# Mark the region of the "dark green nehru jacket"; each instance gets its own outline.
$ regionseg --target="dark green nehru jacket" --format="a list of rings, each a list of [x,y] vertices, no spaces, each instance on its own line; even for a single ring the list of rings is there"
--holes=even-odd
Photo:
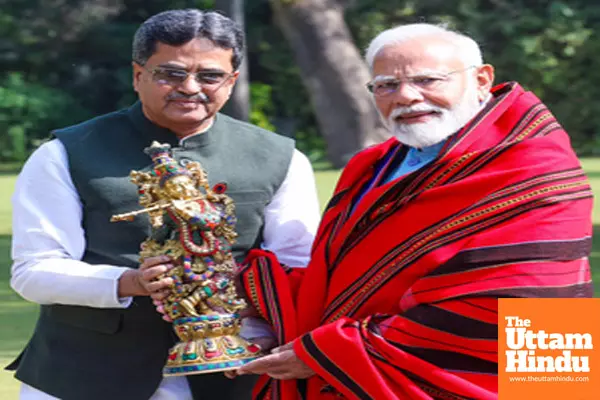
[[[207,132],[187,138],[181,145],[174,133],[153,124],[143,114],[141,104],[137,103],[128,109],[105,115],[53,133],[66,148],[71,176],[82,202],[86,247],[83,261],[92,264],[106,264],[137,268],[139,245],[151,233],[147,216],[138,216],[134,222],[109,222],[112,215],[139,209],[136,185],[129,181],[130,170],[150,170],[153,161],[143,151],[153,140],[171,143],[174,158],[183,165],[190,161],[199,161],[207,172],[210,185],[225,182],[236,205],[238,239],[232,250],[239,261],[249,249],[259,246],[261,242],[265,208],[285,178],[293,152],[294,144],[291,140],[220,114]],[[128,309],[105,309],[58,305],[42,306],[38,322],[33,336],[20,358],[16,378],[47,393],[65,400],[147,400],[159,385],[168,349],[175,342],[171,324],[164,322],[147,297],[136,297]]]

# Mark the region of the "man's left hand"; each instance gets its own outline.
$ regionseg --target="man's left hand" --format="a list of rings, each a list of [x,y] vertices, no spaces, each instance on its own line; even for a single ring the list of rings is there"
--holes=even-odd
[[[237,370],[237,375],[252,374],[266,374],[273,378],[282,380],[295,379],[304,379],[312,376],[316,373],[302,361],[294,352],[292,342],[285,345],[274,349],[271,354],[260,358],[245,365]]]

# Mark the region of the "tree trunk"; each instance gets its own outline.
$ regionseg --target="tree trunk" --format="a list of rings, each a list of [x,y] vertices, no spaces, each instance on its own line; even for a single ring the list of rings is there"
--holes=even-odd
[[[336,168],[344,166],[352,155],[367,146],[378,143],[389,137],[384,127],[370,94],[364,86],[371,77],[368,69],[357,48],[345,23],[342,6],[332,0],[270,0],[277,24],[282,30],[293,50],[305,84],[308,88],[320,129],[327,143],[327,156]]]
[[[230,99],[222,111],[234,118],[245,121],[249,121],[250,103],[250,98],[249,77],[247,63],[247,53],[244,48],[243,61],[239,69],[240,73]],[[243,31],[245,29],[244,6],[244,0],[215,0],[215,9],[221,11],[240,25]]]

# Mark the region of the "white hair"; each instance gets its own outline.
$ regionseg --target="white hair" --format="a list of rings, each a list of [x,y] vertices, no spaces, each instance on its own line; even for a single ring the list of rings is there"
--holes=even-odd
[[[441,36],[447,39],[455,45],[465,66],[479,66],[483,64],[483,59],[481,51],[478,44],[471,38],[460,33],[450,30],[443,25],[436,25],[425,23],[402,25],[382,32],[372,40],[367,49],[365,57],[370,69],[372,70],[374,61],[379,52],[386,46],[397,44],[413,39],[422,37]]]

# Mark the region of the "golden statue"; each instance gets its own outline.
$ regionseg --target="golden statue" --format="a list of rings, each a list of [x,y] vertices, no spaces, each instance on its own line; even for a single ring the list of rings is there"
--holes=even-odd
[[[168,297],[161,303],[165,313],[173,322],[174,328],[180,340],[169,352],[168,360],[163,372],[165,376],[205,373],[235,369],[260,356],[260,347],[250,343],[239,336],[241,321],[238,312],[246,307],[245,302],[237,297],[233,280],[236,265],[231,252],[231,246],[235,240],[235,208],[232,199],[225,194],[226,184],[218,184],[210,188],[206,174],[198,162],[190,162],[183,168],[171,157],[169,144],[154,143],[144,151],[153,159],[154,167],[150,172],[131,171],[131,181],[137,185],[141,210],[113,216],[110,221],[131,221],[137,215],[148,212],[153,232],[141,245],[140,262],[152,256],[167,255],[173,259],[175,267],[164,275],[173,279],[174,284]]]

